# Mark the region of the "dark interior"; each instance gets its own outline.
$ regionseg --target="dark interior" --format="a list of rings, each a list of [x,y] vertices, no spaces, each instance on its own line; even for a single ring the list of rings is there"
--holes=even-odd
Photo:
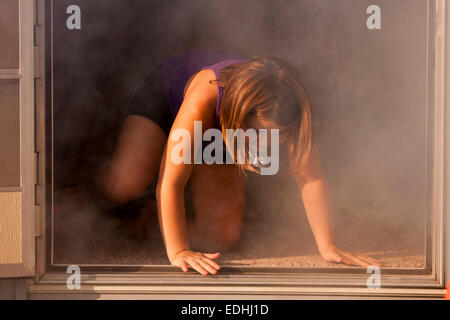
[[[313,107],[314,128],[321,154],[322,165],[327,175],[333,198],[335,231],[338,245],[345,250],[365,253],[381,260],[387,268],[424,268],[426,205],[426,114],[427,18],[426,1],[418,0],[376,1],[382,9],[382,30],[368,30],[366,8],[372,3],[364,0],[333,1],[329,0],[229,0],[225,1],[59,0],[54,2],[54,80],[54,113],[55,263],[102,264],[167,264],[158,227],[153,225],[146,228],[142,222],[156,218],[152,188],[140,200],[118,209],[114,215],[109,214],[115,204],[92,200],[92,178],[101,163],[110,157],[128,106],[137,87],[151,68],[171,54],[196,48],[232,50],[247,55],[276,55],[288,59],[302,72]],[[236,250],[223,256],[222,263],[237,265],[339,267],[344,266],[324,262],[318,255],[299,194],[292,180],[284,177],[283,170],[276,177],[248,176],[246,221],[242,238]],[[66,7],[78,4],[82,11],[82,30],[71,31],[66,28]]]

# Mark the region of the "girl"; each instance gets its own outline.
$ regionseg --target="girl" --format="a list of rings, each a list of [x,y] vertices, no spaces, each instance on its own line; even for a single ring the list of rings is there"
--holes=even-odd
[[[120,135],[116,150],[103,180],[104,190],[109,197],[118,202],[127,202],[140,196],[157,176],[157,201],[159,222],[169,261],[186,272],[190,267],[203,275],[216,274],[221,267],[214,261],[220,256],[220,250],[231,250],[239,238],[242,226],[245,202],[245,191],[244,170],[259,171],[253,163],[225,164],[208,164],[176,163],[170,158],[179,141],[172,136],[179,129],[186,130],[194,138],[194,121],[201,121],[203,130],[210,128],[221,129],[225,139],[226,129],[279,129],[279,142],[284,146],[290,160],[290,171],[296,182],[321,256],[327,261],[361,266],[380,265],[378,261],[369,257],[357,256],[339,249],[335,245],[331,221],[331,205],[327,182],[320,165],[318,149],[312,139],[311,108],[298,71],[285,60],[274,57],[257,57],[250,59],[228,52],[196,50],[172,57],[156,68],[145,81],[134,97]],[[195,215],[193,224],[186,225],[184,191],[189,181],[192,195],[192,205]],[[198,251],[191,250],[191,243]]]

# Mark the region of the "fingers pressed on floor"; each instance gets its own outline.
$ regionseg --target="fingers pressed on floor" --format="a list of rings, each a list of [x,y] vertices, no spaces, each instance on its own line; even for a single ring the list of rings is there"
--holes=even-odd
[[[375,259],[370,257],[365,257],[374,264],[380,266],[383,264],[379,261]]]
[[[203,262],[204,261],[210,265],[217,270],[221,269],[220,268],[220,267],[217,263],[212,260],[208,258],[203,258]]]
[[[191,259],[187,261],[191,266],[194,269],[198,272],[203,275],[207,275],[208,273],[198,262],[192,259]]]
[[[375,265],[380,266],[380,263],[375,260],[365,256],[358,256],[358,258],[366,262],[371,265]]]
[[[188,272],[188,267],[186,263],[187,262],[182,261],[180,265],[180,269],[181,268],[183,272]]]
[[[347,264],[355,266],[360,266],[360,262],[359,261],[356,257],[351,257],[347,256],[344,258],[344,262]]]
[[[372,264],[370,263],[369,263],[362,258],[361,257],[357,257],[355,258],[359,265],[360,266],[364,267],[368,267]]]
[[[199,264],[206,270],[210,273],[212,274],[216,274],[217,272],[217,270],[210,265],[210,264],[203,260],[199,260]]]

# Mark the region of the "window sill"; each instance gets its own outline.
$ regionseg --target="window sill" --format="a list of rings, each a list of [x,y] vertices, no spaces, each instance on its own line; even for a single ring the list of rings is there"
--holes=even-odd
[[[184,274],[180,272],[148,273],[85,273],[81,275],[81,288],[73,290],[68,289],[66,283],[69,274],[58,272],[46,274],[39,282],[30,281],[28,291],[29,299],[111,299],[115,298],[128,299],[254,299],[305,299],[309,298],[322,299],[354,299],[363,298],[386,299],[412,299],[416,298],[425,299],[442,299],[445,293],[444,286],[432,276],[421,275],[382,276],[380,289],[368,289],[366,285],[367,275],[360,275],[350,274],[346,275],[326,274],[321,275],[245,274],[227,274],[205,277],[192,273]]]

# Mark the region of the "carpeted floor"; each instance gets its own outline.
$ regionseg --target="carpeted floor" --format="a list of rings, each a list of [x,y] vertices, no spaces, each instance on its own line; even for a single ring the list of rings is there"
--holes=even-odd
[[[162,239],[156,221],[155,204],[154,200],[149,200],[139,216],[112,214],[99,205],[86,202],[79,211],[76,204],[62,210],[59,206],[55,210],[55,242],[54,254],[56,263],[67,264],[107,264],[130,265],[165,265],[170,264],[165,254]],[[327,263],[317,253],[312,234],[304,214],[282,216],[276,209],[266,204],[247,210],[244,228],[240,242],[233,252],[223,254],[219,259],[220,265],[272,267],[329,267],[342,268],[347,266],[341,264]],[[424,257],[422,248],[414,242],[400,244],[393,235],[378,235],[374,238],[365,228],[338,233],[338,242],[342,249],[372,256],[380,260],[385,268],[424,268]],[[69,191],[63,198],[67,203],[69,198],[78,204],[84,201]],[[150,224],[146,218],[150,218]]]

